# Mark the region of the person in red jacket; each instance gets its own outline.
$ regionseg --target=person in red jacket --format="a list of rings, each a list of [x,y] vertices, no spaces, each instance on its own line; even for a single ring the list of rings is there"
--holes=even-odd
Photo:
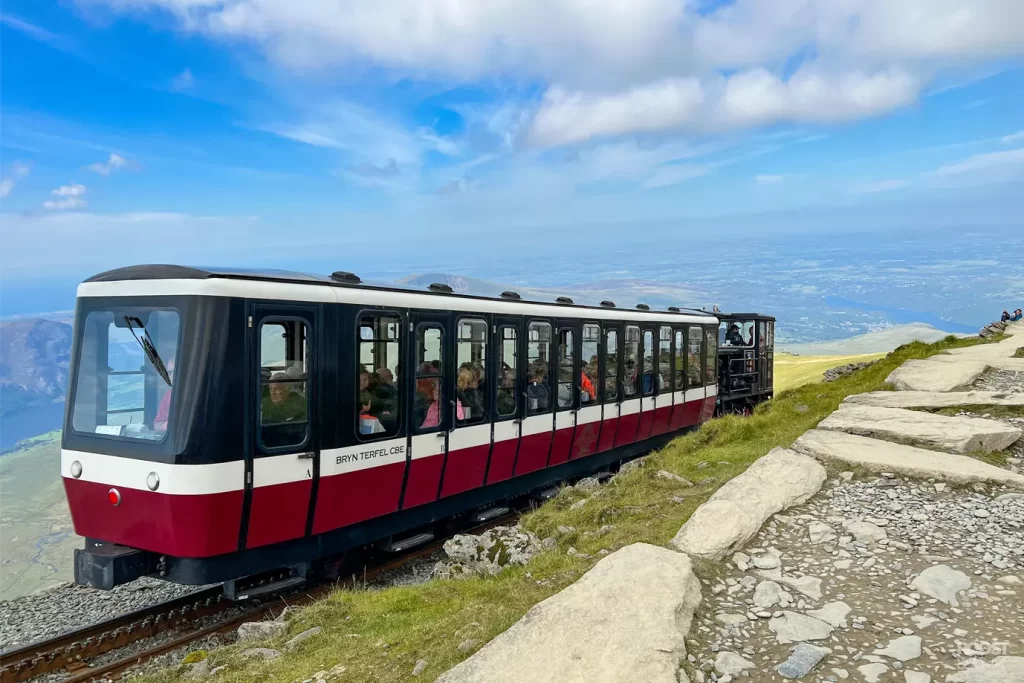
[[[173,387],[168,387],[160,401],[156,415],[154,419],[154,432],[166,432],[168,426],[169,416],[169,410],[173,391]],[[172,358],[165,366],[167,371],[168,377],[173,380],[175,363]]]

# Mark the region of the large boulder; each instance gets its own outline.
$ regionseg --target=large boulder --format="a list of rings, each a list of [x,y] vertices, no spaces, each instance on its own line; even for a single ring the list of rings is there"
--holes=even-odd
[[[441,578],[457,578],[473,574],[486,575],[494,575],[509,565],[524,565],[543,548],[537,536],[517,526],[498,526],[490,529],[479,535],[459,534],[445,542],[443,548],[449,560],[436,563],[434,571],[435,576]]]
[[[827,476],[824,468],[812,459],[787,449],[777,448],[758,460],[740,475],[727,482],[696,510],[671,541],[671,546],[694,556],[718,560],[740,548],[755,535],[765,521],[774,514],[789,507],[805,502],[819,490]]]
[[[689,631],[692,615],[700,601],[700,585],[687,556],[648,544],[633,544],[608,555],[572,585],[530,609],[524,617],[469,658],[437,679],[438,683],[633,683],[676,683],[687,678],[679,672],[679,663],[685,655],[684,638]]]
[[[957,391],[967,389],[988,367],[986,361],[959,358],[952,362],[948,362],[944,359],[908,360],[890,373],[886,380],[898,390],[933,391]]]
[[[833,431],[815,429],[804,433],[793,445],[794,450],[820,459],[835,460],[863,467],[874,472],[893,472],[924,479],[931,478],[956,483],[989,482],[1024,488],[1024,476],[986,463],[973,458],[934,451]]]
[[[909,445],[957,453],[970,453],[976,451],[997,451],[1005,449],[1022,437],[1022,430],[996,420],[957,416],[945,416],[903,409],[852,405],[845,405],[818,424],[818,429],[838,431]]]

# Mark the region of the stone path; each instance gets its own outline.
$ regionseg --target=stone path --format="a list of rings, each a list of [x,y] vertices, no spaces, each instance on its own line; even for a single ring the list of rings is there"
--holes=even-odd
[[[955,681],[970,659],[1008,655],[1018,657],[1013,681],[1024,681],[1024,494],[981,484],[969,490],[953,490],[943,484],[884,477],[862,481],[833,480],[811,502],[775,516],[743,552],[733,556],[720,580],[706,582],[703,603],[688,640],[693,680],[814,681]]]

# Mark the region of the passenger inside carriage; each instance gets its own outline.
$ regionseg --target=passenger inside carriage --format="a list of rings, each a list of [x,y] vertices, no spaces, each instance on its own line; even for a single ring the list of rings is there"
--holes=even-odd
[[[421,392],[431,397],[430,405],[427,407],[424,418],[420,424],[420,429],[427,429],[439,426],[441,421],[440,398],[440,378],[433,378],[429,379],[422,379],[417,382],[417,393]],[[460,399],[456,398],[456,418],[463,421],[465,417],[464,407]]]
[[[528,409],[530,413],[542,412],[548,410],[550,403],[550,394],[548,385],[547,368],[546,363],[539,361],[531,366],[528,386],[527,387]]]
[[[359,426],[360,434],[367,435],[382,433],[386,431],[380,420],[369,412],[373,399],[371,395],[367,392],[363,392],[360,396],[361,410],[359,417]]]
[[[733,322],[728,328],[725,338],[726,344],[734,346],[742,346],[746,344],[743,338],[738,325]]]
[[[261,424],[275,424],[280,423],[306,421],[306,400],[294,391],[293,383],[288,375],[282,371],[272,375],[270,379],[269,396],[263,399],[261,407]]]

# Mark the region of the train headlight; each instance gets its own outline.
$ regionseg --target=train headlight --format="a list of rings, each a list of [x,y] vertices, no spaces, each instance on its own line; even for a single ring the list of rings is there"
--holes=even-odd
[[[147,477],[146,483],[148,488],[152,491],[156,491],[159,487],[160,481],[158,474],[155,472],[151,472]]]
[[[80,462],[76,460],[71,463],[70,470],[71,474],[75,479],[80,478],[83,470],[82,466]]]
[[[121,495],[117,489],[111,488],[108,492],[108,501],[114,506],[119,506],[121,502]]]

